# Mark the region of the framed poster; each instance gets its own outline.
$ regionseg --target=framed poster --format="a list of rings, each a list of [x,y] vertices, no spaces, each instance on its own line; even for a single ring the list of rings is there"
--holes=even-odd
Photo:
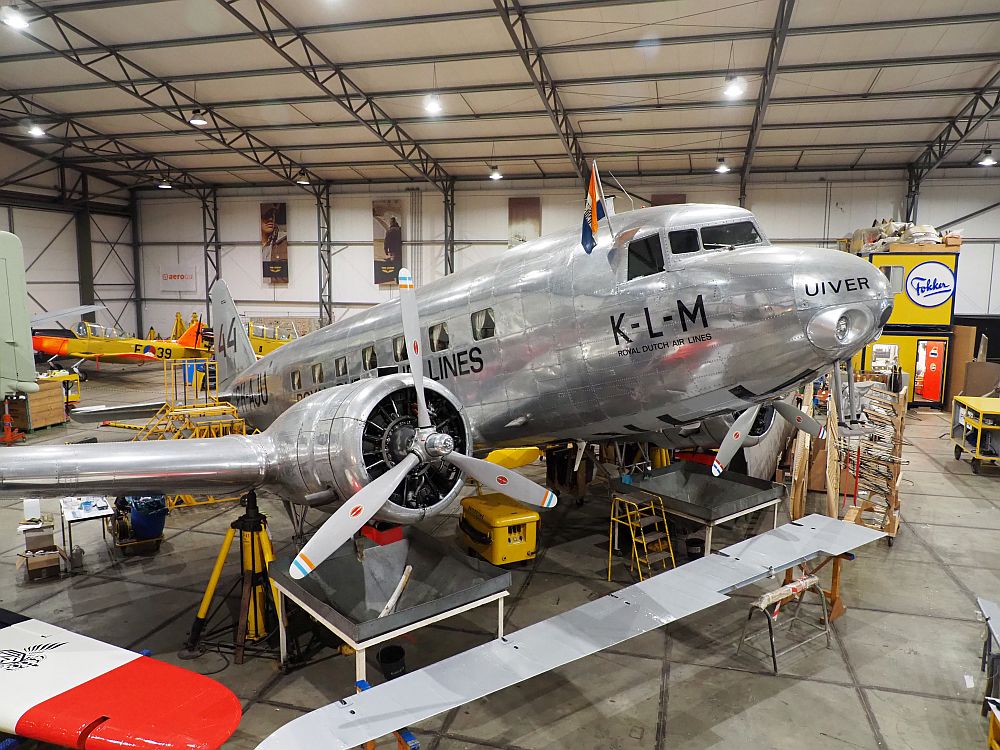
[[[541,232],[541,206],[539,197],[509,197],[508,202],[508,247],[510,248],[539,237]]]
[[[372,202],[373,222],[373,242],[374,284],[394,284],[398,282],[398,274],[402,266],[403,222],[402,199],[379,199]]]
[[[287,224],[287,205],[283,202],[260,203],[260,223],[263,282],[272,285],[288,285],[289,276]]]

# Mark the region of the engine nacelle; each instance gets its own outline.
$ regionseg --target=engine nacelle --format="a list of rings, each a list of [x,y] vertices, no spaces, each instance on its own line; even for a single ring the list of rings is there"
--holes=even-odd
[[[404,458],[416,428],[416,394],[410,374],[397,374],[338,386],[310,395],[287,410],[266,431],[274,451],[268,462],[266,487],[289,500],[302,503],[303,496],[326,492],[323,502],[338,505]],[[398,523],[413,523],[444,509],[461,491],[464,481],[459,470],[441,460],[426,462],[409,473],[376,517]],[[464,410],[455,396],[434,380],[423,380],[429,415],[436,431],[452,436],[456,452],[470,453],[471,433]]]

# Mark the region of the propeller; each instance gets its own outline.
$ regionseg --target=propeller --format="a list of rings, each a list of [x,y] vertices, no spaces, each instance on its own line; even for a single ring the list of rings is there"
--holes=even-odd
[[[436,431],[428,412],[424,390],[422,353],[420,347],[420,325],[412,274],[404,267],[399,274],[400,304],[407,354],[417,398],[417,428],[407,454],[401,461],[358,491],[319,528],[290,565],[289,574],[294,580],[305,577],[346,542],[379,511],[407,474],[421,464],[433,461],[444,461],[472,477],[480,483],[519,501],[544,508],[554,507],[558,501],[555,494],[523,476],[492,463],[454,451],[454,439],[449,435]],[[325,497],[322,492],[309,496],[315,499]]]
[[[742,446],[761,408],[762,404],[757,404],[744,411],[736,421],[723,441],[713,462],[712,470],[713,476],[720,476],[735,454]],[[826,428],[811,417],[787,402],[776,400],[772,405],[777,413],[796,428],[808,433],[814,437],[822,439],[826,434]]]

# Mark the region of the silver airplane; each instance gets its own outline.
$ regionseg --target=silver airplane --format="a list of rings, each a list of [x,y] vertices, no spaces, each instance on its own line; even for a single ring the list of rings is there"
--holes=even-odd
[[[0,452],[0,492],[56,494],[159,490],[169,492],[244,492],[263,487],[287,501],[336,511],[302,550],[289,572],[303,577],[373,517],[408,524],[440,512],[461,492],[465,474],[510,496],[548,508],[556,496],[523,477],[470,455],[487,447],[546,445],[556,441],[597,442],[625,437],[655,441],[662,445],[721,444],[714,471],[719,474],[738,450],[766,430],[775,411],[801,429],[820,435],[820,425],[778,397],[850,357],[879,335],[893,308],[889,281],[874,265],[853,255],[828,249],[771,245],[752,212],[729,206],[690,204],[640,209],[611,217],[615,233],[603,222],[593,254],[581,251],[578,229],[542,237],[415,291],[407,271],[400,275],[400,297],[298,339],[258,361],[224,282],[211,289],[220,390],[262,434],[206,440],[34,447]]]

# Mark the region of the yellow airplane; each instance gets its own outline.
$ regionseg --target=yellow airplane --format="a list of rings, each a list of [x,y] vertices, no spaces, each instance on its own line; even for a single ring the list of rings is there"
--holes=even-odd
[[[282,331],[280,326],[268,327],[251,321],[246,324],[249,337],[254,350],[259,358],[267,355],[294,338],[297,338],[293,328],[291,334]]]
[[[179,359],[208,359],[211,355],[211,350],[204,342],[201,321],[194,321],[177,340],[143,339],[128,336],[116,326],[108,327],[81,320],[73,331],[63,329],[34,331],[32,338],[34,350],[52,361],[62,359],[77,360],[76,364],[85,361],[94,361],[99,363],[130,364]]]

